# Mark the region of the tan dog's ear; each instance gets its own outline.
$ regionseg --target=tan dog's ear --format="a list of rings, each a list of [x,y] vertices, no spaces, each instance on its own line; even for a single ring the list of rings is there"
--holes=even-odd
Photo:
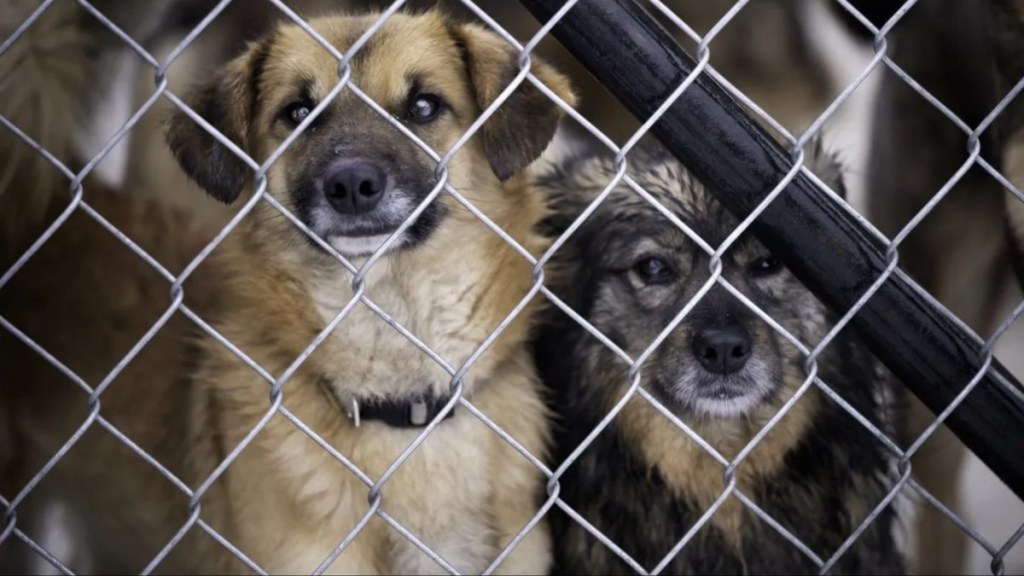
[[[188,106],[231,141],[245,149],[252,115],[255,111],[256,95],[252,93],[266,57],[266,46],[254,43],[244,54],[228,64],[209,81],[185,99]],[[180,109],[175,108],[168,121],[167,142],[185,173],[207,191],[210,196],[224,203],[231,203],[238,198],[246,181],[249,168],[241,159]]]
[[[503,181],[520,172],[541,155],[554,136],[563,111],[528,80],[524,81],[481,127],[480,134],[493,171]],[[463,48],[467,69],[477,102],[482,110],[487,108],[512,81],[519,72],[518,59],[519,53],[501,37],[479,25],[461,24],[452,27],[452,35]],[[531,71],[539,80],[570,105],[575,106],[576,99],[568,79],[536,56],[531,54]]]

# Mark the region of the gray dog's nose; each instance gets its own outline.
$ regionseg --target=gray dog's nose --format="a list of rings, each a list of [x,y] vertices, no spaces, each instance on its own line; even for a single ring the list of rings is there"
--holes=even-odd
[[[356,160],[338,164],[331,168],[324,181],[324,193],[331,206],[339,213],[350,215],[364,214],[373,210],[384,196],[387,178],[383,171],[376,165],[366,161]]]
[[[707,328],[700,331],[693,339],[693,353],[704,368],[712,373],[724,375],[732,374],[742,369],[751,355],[752,343],[749,333],[738,325],[724,328]]]

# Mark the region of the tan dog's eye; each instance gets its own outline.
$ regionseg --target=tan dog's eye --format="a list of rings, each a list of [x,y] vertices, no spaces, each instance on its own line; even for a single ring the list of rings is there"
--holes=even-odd
[[[443,103],[437,95],[421,93],[413,96],[409,101],[408,113],[411,120],[420,124],[425,124],[433,121],[439,114],[443,107]]]
[[[305,102],[296,102],[287,106],[282,113],[282,117],[294,126],[298,126],[312,111],[312,106]]]

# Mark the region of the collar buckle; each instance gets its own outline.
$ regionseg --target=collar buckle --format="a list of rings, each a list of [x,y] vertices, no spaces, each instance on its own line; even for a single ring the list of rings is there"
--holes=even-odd
[[[360,406],[358,400],[353,397],[348,400],[345,404],[344,410],[346,414],[353,423],[353,425],[358,429],[361,425],[361,419]]]
[[[327,381],[320,381],[321,388],[335,407],[346,415],[356,428],[360,427],[363,420],[378,420],[392,427],[405,428],[420,428],[425,426],[436,417],[451,400],[451,396],[439,398],[422,396],[401,401],[397,400],[366,401],[362,405],[356,397],[338,394]],[[455,411],[455,407],[445,415],[445,419],[452,417]]]
[[[408,412],[408,420],[410,425],[417,427],[426,426],[428,419],[428,408],[427,403],[423,400],[418,400],[410,404]]]

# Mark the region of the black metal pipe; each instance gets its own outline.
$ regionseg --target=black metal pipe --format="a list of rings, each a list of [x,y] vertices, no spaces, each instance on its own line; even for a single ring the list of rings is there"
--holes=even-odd
[[[789,155],[708,75],[702,73],[653,127],[651,132],[739,218],[749,214],[783,178],[792,165]],[[846,313],[887,268],[884,248],[858,223],[808,178],[800,173],[755,221],[751,230],[812,291],[837,314]],[[852,323],[882,362],[936,413],[943,411],[985,364],[981,347],[899,269],[854,317]],[[696,63],[652,17],[632,0],[586,0],[570,10],[553,29],[553,35],[641,121],[648,118],[695,68]],[[946,422],[953,432],[1019,496],[1024,499],[1024,388],[995,360],[978,385]],[[540,22],[547,22],[566,0],[520,0]]]

